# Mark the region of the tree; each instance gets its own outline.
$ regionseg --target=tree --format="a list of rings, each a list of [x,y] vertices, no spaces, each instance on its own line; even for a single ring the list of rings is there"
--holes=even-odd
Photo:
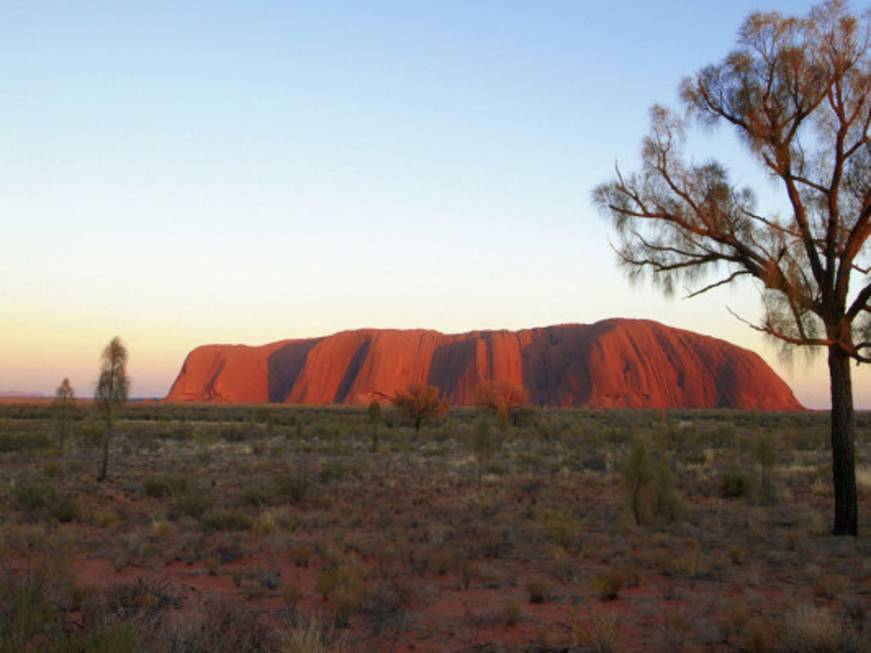
[[[55,414],[58,426],[59,444],[59,448],[63,450],[67,433],[69,420],[75,407],[75,396],[74,391],[68,379],[64,378],[56,391],[54,402],[54,406]]]
[[[755,443],[753,453],[756,460],[760,464],[761,470],[761,497],[764,502],[769,502],[775,499],[776,493],[771,477],[771,471],[776,461],[776,445],[774,437],[767,431],[760,434]]]
[[[392,402],[400,411],[404,415],[414,422],[416,432],[419,432],[422,422],[426,419],[437,417],[447,412],[448,404],[439,398],[439,390],[436,386],[416,385],[411,385],[405,393],[397,392]]]
[[[692,284],[688,298],[743,278],[751,279],[762,289],[763,317],[747,324],[780,342],[786,351],[793,344],[827,349],[831,392],[831,436],[835,506],[833,534],[858,534],[854,449],[854,417],[850,361],[871,363],[871,262],[866,244],[871,233],[871,143],[868,136],[871,119],[871,12],[852,16],[840,0],[831,0],[812,9],[807,17],[787,17],[777,13],[751,13],[740,29],[737,46],[721,63],[707,66],[682,82],[680,98],[686,111],[682,116],[659,105],[651,109],[651,130],[643,142],[641,171],[626,176],[617,169],[615,179],[594,189],[594,201],[613,221],[619,236],[617,255],[631,278],[650,276],[669,295],[680,281]],[[783,217],[759,210],[753,191],[733,184],[725,166],[715,160],[693,163],[683,153],[686,127],[694,124],[730,126],[783,195],[789,210]],[[713,280],[704,276],[719,271]]]
[[[513,411],[524,406],[528,398],[526,390],[506,380],[494,380],[480,384],[477,394],[477,404],[482,408],[499,417],[501,421],[505,422]]]
[[[637,525],[642,525],[647,520],[649,511],[649,499],[650,489],[654,480],[654,474],[652,464],[648,455],[645,441],[640,437],[636,436],[633,440],[629,451],[624,462],[623,471],[623,478],[630,509]]]
[[[367,413],[372,426],[372,452],[377,454],[379,442],[378,433],[379,426],[383,418],[381,406],[377,400],[373,399],[368,406]]]
[[[472,451],[476,461],[478,483],[482,484],[483,471],[498,450],[501,443],[498,435],[491,430],[490,418],[484,416],[480,416],[475,425],[472,440]]]
[[[103,451],[102,463],[97,478],[98,482],[106,480],[108,464],[109,444],[113,431],[113,419],[116,408],[124,404],[127,400],[130,380],[126,372],[128,353],[120,338],[114,337],[102,352],[100,373],[95,394],[95,402],[105,421],[105,427],[102,445]]]

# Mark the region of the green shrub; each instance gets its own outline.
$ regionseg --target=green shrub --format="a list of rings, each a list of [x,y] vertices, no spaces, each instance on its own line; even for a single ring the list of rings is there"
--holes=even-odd
[[[766,431],[756,441],[753,452],[755,460],[760,464],[761,470],[761,492],[762,500],[766,502],[774,501],[776,498],[776,491],[771,476],[771,471],[776,461],[776,454],[777,444],[773,435]]]
[[[545,583],[542,579],[534,578],[527,581],[526,585],[526,589],[530,604],[540,604],[545,602],[548,597],[548,591]]]
[[[562,547],[571,551],[579,551],[582,544],[581,539],[583,531],[583,521],[566,512],[553,510],[546,510],[538,513],[537,518],[551,538]]]
[[[199,518],[213,505],[213,499],[206,491],[198,488],[193,489],[174,497],[173,506],[170,512],[170,517],[174,519],[183,516],[187,516],[195,518]]]
[[[636,523],[640,525],[646,522],[649,517],[649,496],[654,477],[652,466],[645,441],[639,437],[634,437],[630,449],[624,462],[623,471],[623,480],[629,506]]]
[[[619,650],[619,636],[620,630],[615,617],[605,614],[595,613],[590,616],[588,623],[582,623],[575,612],[572,616],[572,630],[576,643],[584,647],[585,651],[592,653],[614,653]]]
[[[666,522],[674,522],[679,520],[682,514],[682,502],[674,482],[670,467],[665,461],[661,461],[656,466],[654,474],[653,501],[652,510],[655,517]]]
[[[48,436],[41,433],[35,434],[27,433],[21,434],[0,434],[0,453],[20,451],[30,451],[50,449],[53,445],[52,441]]]
[[[277,492],[281,498],[293,504],[301,503],[304,499],[309,489],[309,483],[306,478],[287,473],[281,476],[277,479]]]
[[[15,487],[13,492],[13,496],[19,508],[26,512],[33,512],[47,507],[54,498],[56,493],[53,487],[43,483],[25,482]]]
[[[472,451],[477,464],[477,476],[479,484],[482,480],[483,471],[494,456],[500,445],[500,440],[499,436],[491,427],[490,421],[487,417],[481,416],[475,424],[471,445]]]
[[[53,487],[44,483],[26,482],[15,488],[13,495],[18,507],[24,511],[30,513],[43,510],[60,522],[67,522],[78,520],[80,516],[80,512],[78,504],[72,496],[60,493]]]
[[[752,497],[754,491],[752,479],[744,472],[733,470],[723,474],[721,478],[721,493],[723,497],[728,498],[740,498],[738,497],[748,498]]]
[[[234,442],[236,443],[243,442],[251,437],[249,429],[240,426],[230,425],[221,429],[220,434],[220,438],[228,442]]]
[[[259,484],[250,486],[244,488],[240,495],[240,501],[245,505],[258,507],[261,506],[269,506],[274,504],[275,500],[275,491],[264,484]]]
[[[150,476],[145,479],[143,486],[144,493],[149,497],[160,498],[170,496],[178,496],[188,492],[192,489],[192,484],[189,477],[179,474],[161,474],[163,475]]]
[[[98,628],[95,632],[79,635],[54,645],[50,650],[54,653],[135,653],[139,650],[139,636],[133,625],[124,622]]]
[[[335,623],[341,627],[347,627],[350,617],[361,605],[365,596],[365,569],[355,558],[349,558],[332,564],[328,564],[320,568],[315,575],[316,592],[329,602],[334,611]]]
[[[311,619],[306,622],[299,624],[282,635],[282,652],[287,653],[344,653],[347,649],[345,638],[337,636],[332,627],[328,627],[315,619]]]
[[[617,598],[626,581],[625,576],[619,571],[615,569],[610,569],[594,578],[594,583],[597,593],[602,601],[609,601]]]
[[[251,517],[245,513],[237,509],[217,508],[206,513],[202,519],[204,525],[215,530],[231,530],[236,531],[247,530],[251,528],[253,521]]]
[[[67,495],[60,495],[56,495],[48,506],[50,514],[59,521],[65,523],[78,520],[80,516],[80,511],[79,506],[74,497]]]

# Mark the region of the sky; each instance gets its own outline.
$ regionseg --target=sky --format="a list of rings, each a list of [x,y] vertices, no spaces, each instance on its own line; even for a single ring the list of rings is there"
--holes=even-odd
[[[729,340],[762,355],[810,408],[829,405],[825,355],[782,361],[777,348],[731,316],[727,307],[750,319],[760,316],[759,293],[750,283],[726,287],[692,300],[666,299],[648,284],[631,285],[615,263],[612,228],[591,204],[591,189],[612,177],[615,161],[626,171],[637,167],[651,103],[675,104],[680,79],[728,53],[743,17],[758,9],[805,13],[810,1],[521,2],[472,0],[452,2],[54,2],[2,0],[0,15],[0,389],[51,393],[65,375],[81,397],[92,395],[101,348],[117,334],[129,345],[133,396],[164,396],[190,348],[212,342],[258,344],[361,327],[424,327],[448,332],[594,322],[607,317],[644,317]],[[738,181],[752,185],[761,175],[728,130],[701,134],[692,151],[723,158]],[[871,370],[853,368],[856,406],[871,408]]]

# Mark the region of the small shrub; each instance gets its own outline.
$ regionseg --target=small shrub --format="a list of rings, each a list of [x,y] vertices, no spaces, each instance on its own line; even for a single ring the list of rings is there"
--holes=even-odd
[[[59,643],[51,649],[55,653],[135,653],[140,650],[140,639],[135,627],[131,623],[121,622],[104,626],[100,626],[91,632],[78,635]]]
[[[512,600],[505,604],[502,609],[502,619],[507,627],[515,627],[520,620],[522,615],[522,611],[520,606],[517,602]]]
[[[595,588],[600,600],[605,601],[615,600],[618,596],[626,581],[625,576],[618,570],[614,569],[610,569],[594,579]]]
[[[782,638],[781,650],[791,653],[858,653],[865,650],[857,640],[854,632],[825,609],[809,606],[799,608],[786,618],[786,624]]]
[[[336,564],[326,565],[318,570],[315,575],[316,592],[331,604],[334,611],[335,622],[338,627],[347,627],[351,616],[360,606],[364,597],[364,568],[353,558],[340,561]]]
[[[477,420],[474,430],[472,441],[472,451],[476,461],[477,467],[477,478],[479,483],[482,481],[483,471],[498,449],[500,444],[498,436],[491,427],[490,420],[486,417],[482,416]]]
[[[302,591],[299,585],[295,583],[290,583],[285,586],[283,593],[283,598],[286,605],[291,608],[294,608],[297,604],[302,595]]]
[[[170,524],[166,521],[162,520],[154,520],[151,525],[151,537],[157,540],[166,540],[171,534],[172,529]]]
[[[580,551],[582,544],[583,522],[569,513],[555,510],[547,510],[539,513],[536,518],[542,525],[549,536],[562,547],[570,551]]]
[[[303,501],[309,489],[309,483],[307,479],[303,477],[290,474],[284,474],[277,479],[277,492],[281,498],[293,504],[298,504]]]
[[[733,565],[741,565],[745,561],[746,555],[746,550],[741,547],[734,547],[729,550],[729,558]]]
[[[342,637],[337,636],[333,630],[324,625],[319,621],[313,619],[297,626],[282,634],[282,653],[344,653],[347,649],[346,640]]]
[[[748,499],[752,497],[754,490],[751,478],[745,473],[738,471],[730,471],[723,474],[721,478],[721,493],[724,498],[744,498]]]
[[[173,494],[173,503],[170,513],[170,518],[175,519],[184,516],[191,517],[197,519],[201,518],[211,507],[213,503],[213,497],[204,489],[193,485],[189,485],[186,490],[178,494]]]
[[[753,452],[755,460],[760,464],[761,470],[761,492],[763,501],[770,502],[776,499],[776,495],[773,483],[771,479],[771,470],[776,460],[776,443],[774,438],[770,433],[766,431],[759,436],[755,444]]]
[[[815,597],[827,600],[832,600],[843,594],[847,587],[847,583],[843,577],[817,571],[811,574],[811,584]]]
[[[774,653],[779,650],[778,643],[778,637],[776,631],[770,623],[758,620],[754,620],[748,624],[744,631],[744,647],[747,653]]]
[[[204,525],[215,530],[223,531],[225,530],[238,531],[251,529],[252,524],[252,520],[250,516],[243,512],[237,509],[227,508],[216,508],[208,512],[204,515],[202,520]]]
[[[593,613],[586,625],[580,622],[577,613],[572,614],[572,630],[576,643],[591,653],[615,653],[618,649],[618,638],[619,634],[618,623],[614,618],[602,613]]]
[[[540,604],[546,602],[548,595],[547,587],[543,579],[535,578],[527,581],[526,586],[526,590],[531,604]]]
[[[252,532],[258,535],[268,535],[274,533],[278,528],[278,519],[275,513],[271,511],[263,511],[254,520],[251,526]]]
[[[67,523],[67,522],[76,521],[80,518],[80,511],[79,506],[74,497],[67,495],[56,495],[53,499],[49,506],[49,511],[52,516],[60,522]]]
[[[728,609],[722,618],[719,623],[720,631],[724,641],[740,637],[748,621],[749,614],[746,603],[742,600],[736,600]]]
[[[20,451],[33,451],[49,449],[53,446],[52,440],[47,435],[41,434],[26,434],[0,434],[0,453]]]
[[[172,496],[178,496],[190,492],[192,488],[192,484],[187,476],[176,474],[164,474],[160,475],[147,477],[143,484],[143,490],[146,496],[154,498],[160,498]]]
[[[249,486],[244,488],[240,495],[241,504],[255,507],[264,506],[269,506],[274,504],[275,494],[274,490],[262,484]]]
[[[115,512],[111,510],[100,510],[92,514],[92,520],[94,524],[101,528],[110,528],[119,522],[119,515]]]
[[[635,437],[625,460],[623,468],[623,479],[630,510],[637,525],[641,525],[646,522],[649,516],[648,496],[654,479],[654,475],[645,441],[639,437]]]
[[[653,500],[652,511],[657,518],[667,522],[674,522],[680,519],[682,512],[682,506],[680,497],[675,485],[671,470],[667,462],[661,461],[656,466],[654,474]]]
[[[298,567],[306,568],[309,566],[312,552],[309,547],[302,545],[290,547],[289,554],[290,560]]]
[[[61,522],[67,522],[78,520],[80,516],[79,505],[73,496],[58,493],[54,487],[43,483],[24,482],[13,490],[13,496],[19,508],[28,513],[33,513],[39,511],[45,511],[54,518]]]
[[[46,507],[54,497],[55,492],[53,488],[45,484],[39,483],[26,482],[19,485],[14,489],[13,494],[15,500],[19,508],[26,512],[34,512]]]

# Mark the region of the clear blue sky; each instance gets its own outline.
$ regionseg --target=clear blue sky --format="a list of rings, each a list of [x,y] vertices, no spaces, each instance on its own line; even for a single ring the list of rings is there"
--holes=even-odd
[[[740,21],[755,8],[804,14],[809,2],[738,2],[233,2],[2,2],[0,10],[0,214],[3,227],[0,278],[0,388],[50,391],[68,374],[82,396],[91,393],[100,348],[116,333],[130,344],[134,395],[163,395],[188,349],[204,342],[262,342],[364,326],[429,327],[447,331],[593,321],[610,316],[640,316],[731,339],[764,355],[810,405],[825,405],[828,382],[821,362],[783,367],[773,349],[726,313],[726,304],[754,318],[759,298],[750,286],[725,289],[702,299],[665,301],[648,287],[629,287],[608,247],[609,227],[590,205],[591,187],[610,177],[615,160],[630,169],[636,165],[650,103],[673,103],[680,78],[720,58],[732,47]],[[756,169],[744,163],[729,133],[714,133],[698,147],[734,161],[737,177],[751,182]],[[864,369],[856,375],[856,399],[870,408],[871,377]]]

